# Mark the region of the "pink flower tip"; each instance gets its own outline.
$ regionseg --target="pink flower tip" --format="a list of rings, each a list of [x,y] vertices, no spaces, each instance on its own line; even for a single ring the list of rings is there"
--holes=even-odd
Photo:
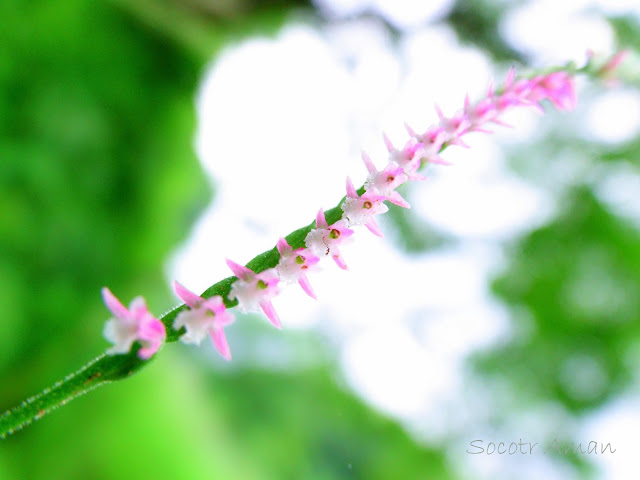
[[[622,62],[626,59],[629,54],[629,50],[625,49],[618,52],[611,57],[599,71],[600,74],[606,74],[610,73],[619,67]]]
[[[199,306],[205,299],[201,297],[192,292],[178,282],[174,280],[173,285],[174,291],[179,298],[184,302],[191,308],[195,308]]]
[[[347,176],[346,183],[346,188],[347,196],[351,198],[358,198],[359,196],[350,178],[348,177]]]
[[[235,276],[241,279],[246,279],[255,272],[246,267],[236,263],[229,259],[226,259],[227,266],[231,269]]]
[[[106,352],[112,354],[124,354],[129,352],[136,341],[141,345],[138,355],[142,359],[147,360],[156,353],[166,338],[166,330],[164,324],[150,313],[143,298],[138,296],[132,301],[128,309],[118,300],[108,288],[104,287],[101,292],[105,304],[114,316],[106,322],[103,332],[105,338],[114,345]]]
[[[278,251],[281,256],[287,252],[291,251],[293,249],[292,248],[285,238],[281,237],[278,241],[276,245]]]

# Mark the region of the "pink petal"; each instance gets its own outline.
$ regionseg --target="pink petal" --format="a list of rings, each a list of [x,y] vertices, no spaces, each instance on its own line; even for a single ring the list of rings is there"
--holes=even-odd
[[[384,142],[389,152],[391,152],[395,150],[395,148],[394,146],[388,137],[384,132],[383,135]],[[409,128],[405,123],[405,127],[409,130],[410,130],[410,126]]]
[[[347,196],[351,198],[359,198],[359,196],[354,186],[349,177],[347,177],[346,182],[346,186]]]
[[[229,259],[225,259],[227,264],[232,271],[239,279],[248,280],[254,273],[253,271],[246,267],[238,264],[234,262]]]
[[[318,212],[316,218],[316,228],[326,228],[328,227],[322,207]]]
[[[166,330],[164,324],[159,320],[150,315],[139,323],[137,333],[140,340],[152,342],[162,342],[166,337]]]
[[[145,320],[148,316],[153,320],[153,316],[149,313],[145,300],[142,296],[138,296],[131,300],[129,307],[129,313],[135,320],[139,322]]]
[[[494,132],[494,131],[486,129],[487,128],[475,126],[471,128],[470,131],[483,133],[488,134],[493,134]]]
[[[452,163],[444,159],[439,155],[438,156],[437,154],[430,157],[426,158],[425,159],[426,162],[444,165],[451,165]]]
[[[461,146],[465,148],[470,148],[470,146],[461,139],[461,136],[458,136],[449,141],[450,144],[455,145]]]
[[[626,58],[629,54],[630,51],[625,49],[626,50],[622,50],[611,57],[611,58],[600,70],[601,73],[611,72],[619,66]]]
[[[255,278],[258,280],[260,280],[266,284],[266,289],[265,293],[270,292],[275,295],[276,291],[276,287],[280,281],[278,277],[276,276],[275,269],[267,269],[262,272],[258,273]]]
[[[414,181],[424,181],[428,178],[416,172],[410,173],[405,172],[407,175],[409,180]]]
[[[369,173],[372,174],[376,174],[378,171],[372,161],[370,157],[364,152],[362,152],[362,158]]]
[[[410,207],[409,203],[398,193],[399,192],[393,191],[386,199],[392,203],[401,207],[406,208],[410,208]]]
[[[166,337],[165,325],[157,319],[153,318],[153,321],[142,327],[139,332],[140,339],[143,343],[143,347],[138,352],[139,358],[147,360],[153,356],[158,350]]]
[[[405,122],[404,127],[405,125],[405,128],[409,134],[409,135],[413,137],[417,138],[421,137]]]
[[[305,265],[310,266],[316,265],[320,261],[320,257],[317,256],[312,253],[309,249],[304,249],[302,248],[297,250],[301,255],[305,257]]]
[[[307,294],[311,297],[315,299],[317,299],[317,298],[312,288],[306,275],[305,274],[301,274],[298,279],[298,283]]]
[[[210,335],[213,343],[215,347],[220,354],[225,360],[230,361],[231,359],[231,354],[229,346],[223,328],[215,328],[210,331]]]
[[[505,78],[504,88],[507,89],[511,86],[514,80],[515,80],[516,72],[514,67],[511,67],[508,72],[506,79]]]
[[[216,311],[216,317],[215,324],[218,326],[223,327],[228,325],[234,322],[235,318],[233,314],[229,313],[226,309]]]
[[[173,284],[174,290],[177,296],[183,301],[191,308],[197,308],[204,300],[203,298],[195,294],[187,289],[177,281],[174,281]]]
[[[107,287],[103,287],[101,291],[104,303],[114,316],[121,319],[126,318],[129,314],[129,312],[113,294]]]
[[[332,257],[335,262],[340,268],[344,270],[348,270],[348,268],[341,254],[338,250],[338,249],[334,247],[332,248],[333,254],[332,252]]]
[[[346,227],[346,224],[344,220],[341,220],[332,225],[332,227],[338,229],[340,232],[340,241],[343,241],[352,236],[354,232],[353,230]]]
[[[493,81],[490,81],[487,91],[487,95],[485,95],[489,98],[493,97],[494,93],[494,86]]]
[[[271,302],[267,300],[260,303],[260,306],[265,314],[269,320],[276,328],[281,329],[281,324],[277,314]]]
[[[285,253],[290,251],[293,249],[292,248],[284,238],[280,238],[277,243],[277,249],[281,256]]]
[[[373,218],[369,218],[369,219],[365,224],[365,225],[369,231],[370,231],[374,234],[380,237],[383,237],[383,233]]]
[[[230,316],[233,322],[233,316],[226,312],[226,308],[223,301],[222,296],[217,295],[207,299],[203,300],[201,307],[206,309],[213,313],[216,317],[216,324],[221,324],[226,325],[225,320],[223,320],[226,316]]]

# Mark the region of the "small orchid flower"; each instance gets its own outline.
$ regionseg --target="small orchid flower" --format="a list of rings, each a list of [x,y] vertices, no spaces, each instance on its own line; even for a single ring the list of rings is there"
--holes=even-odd
[[[498,115],[507,109],[514,106],[531,105],[539,109],[542,109],[537,103],[529,98],[533,85],[529,79],[522,79],[516,80],[516,74],[515,69],[511,68],[508,73],[502,93],[495,98],[495,104]],[[492,122],[503,125],[500,121],[493,119]],[[488,95],[490,98],[492,95]]]
[[[297,282],[308,295],[315,299],[317,298],[307,278],[306,273],[309,268],[319,262],[319,257],[313,254],[309,249],[301,248],[294,251],[285,238],[280,238],[277,244],[277,248],[280,255],[280,259],[276,268],[280,278],[288,282]]]
[[[492,133],[491,131],[482,127],[483,124],[495,120],[498,114],[494,100],[491,96],[485,98],[474,105],[471,104],[468,94],[464,102],[464,113],[469,121],[469,131],[472,131],[486,133]]]
[[[461,139],[460,137],[465,133],[469,126],[469,121],[464,112],[457,112],[453,117],[446,117],[438,105],[436,103],[435,108],[436,112],[440,120],[440,127],[443,133],[443,140],[451,144],[455,144],[468,147]]]
[[[384,196],[386,200],[404,208],[410,208],[410,206],[399,193],[394,190],[399,186],[408,180],[408,176],[404,173],[403,169],[392,162],[387,165],[384,170],[378,171],[369,156],[363,152],[362,157],[369,174],[365,184],[365,192]]]
[[[422,159],[424,156],[424,146],[415,139],[410,139],[402,150],[396,149],[386,134],[383,134],[385,144],[389,153],[389,161],[398,165],[402,168],[404,172],[410,180],[423,180],[426,178],[416,171],[422,166]]]
[[[257,311],[259,306],[273,325],[278,328],[281,328],[281,324],[277,314],[270,300],[274,296],[278,293],[277,287],[279,280],[274,269],[269,269],[259,273],[256,273],[246,267],[227,259],[226,262],[229,267],[238,278],[231,286],[229,295],[229,299],[237,299],[239,309],[244,312]]]
[[[570,110],[576,107],[576,98],[575,87],[573,79],[567,72],[561,71],[557,71],[544,76],[535,77],[531,81],[532,91],[528,98],[534,102],[538,102],[542,99],[549,99],[558,110]]]
[[[342,257],[338,247],[338,245],[351,236],[355,232],[348,228],[345,220],[341,220],[329,226],[324,215],[324,211],[320,209],[316,216],[316,228],[311,230],[305,238],[305,245],[314,253],[319,256],[330,255],[339,267],[346,270],[347,266]]]
[[[382,232],[372,216],[388,212],[388,207],[383,203],[386,197],[367,192],[360,196],[358,194],[349,177],[347,177],[346,185],[347,197],[341,207],[344,213],[343,218],[347,220],[349,226],[364,225],[374,234],[381,237],[383,236]]]
[[[124,354],[129,352],[134,342],[139,342],[142,346],[137,353],[140,358],[146,360],[152,357],[157,351],[166,338],[165,325],[148,311],[145,301],[142,297],[135,297],[127,310],[108,288],[104,287],[101,292],[105,304],[114,316],[106,323],[103,333],[106,339],[115,345],[106,351],[110,354]]]
[[[416,140],[420,142],[421,148],[419,151],[420,156],[425,162],[448,165],[451,163],[444,160],[439,154],[446,140],[446,135],[441,126],[430,126],[424,134],[418,134],[409,126],[405,124],[405,127],[410,135]]]
[[[190,308],[179,313],[173,323],[174,329],[178,330],[185,326],[186,332],[179,338],[183,343],[199,345],[208,332],[216,349],[225,360],[231,360],[231,353],[223,328],[234,321],[234,316],[227,311],[222,299],[219,295],[206,299],[190,291],[175,280],[173,285],[176,295]]]

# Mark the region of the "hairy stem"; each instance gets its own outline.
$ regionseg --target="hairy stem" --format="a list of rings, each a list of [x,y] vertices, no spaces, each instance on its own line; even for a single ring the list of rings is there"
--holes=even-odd
[[[137,355],[138,346],[126,355],[111,356],[104,354],[92,360],[76,372],[69,375],[64,379],[34,396],[27,399],[18,406],[3,413],[0,417],[0,438],[4,438],[8,435],[39,419],[56,408],[65,404],[77,397],[107,383],[130,376],[147,362],[142,362]]]

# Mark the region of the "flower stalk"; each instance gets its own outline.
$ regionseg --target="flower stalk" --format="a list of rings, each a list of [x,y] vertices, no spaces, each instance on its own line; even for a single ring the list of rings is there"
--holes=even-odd
[[[516,79],[514,69],[510,71],[502,88],[498,92],[490,87],[485,98],[472,105],[467,96],[461,110],[449,118],[436,106],[439,122],[420,134],[407,126],[410,138],[402,148],[396,148],[385,135],[384,139],[390,156],[384,169],[378,169],[368,155],[362,154],[368,176],[364,185],[357,189],[347,177],[346,194],[335,207],[325,211],[320,209],[314,222],[281,238],[273,248],[255,257],[244,266],[227,259],[227,263],[235,276],[223,279],[198,296],[177,282],[173,284],[177,295],[184,303],[156,319],[148,310],[142,298],[135,298],[128,310],[106,287],[102,292],[105,303],[114,316],[105,326],[105,337],[114,344],[104,355],[93,360],[76,372],[0,416],[0,438],[13,433],[76,397],[107,383],[128,377],[150,362],[163,344],[180,340],[186,343],[199,344],[208,333],[215,347],[224,359],[231,360],[231,353],[223,329],[233,322],[233,316],[226,310],[237,306],[242,311],[262,310],[273,325],[280,328],[281,324],[270,300],[288,283],[298,283],[310,297],[316,298],[306,274],[324,257],[330,257],[340,268],[348,269],[338,246],[354,234],[354,229],[364,225],[372,234],[383,235],[373,217],[388,211],[385,201],[409,209],[409,204],[394,189],[408,181],[425,180],[418,170],[428,163],[446,164],[440,153],[450,145],[466,146],[462,137],[472,132],[488,132],[487,126],[491,124],[502,125],[501,114],[514,107],[531,106],[542,110],[541,103],[544,99],[560,110],[570,110],[577,104],[573,74],[579,71],[589,73],[595,70],[588,64],[578,71],[573,65],[529,78]],[[608,73],[617,67],[622,59],[614,56],[607,65]]]

